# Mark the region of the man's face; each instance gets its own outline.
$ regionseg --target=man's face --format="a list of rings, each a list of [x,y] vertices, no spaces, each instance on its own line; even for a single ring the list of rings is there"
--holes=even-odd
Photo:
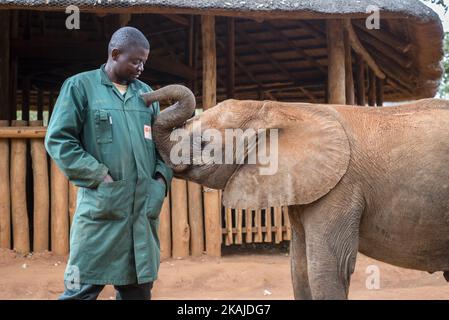
[[[118,79],[122,81],[129,82],[136,79],[140,76],[144,69],[144,65],[146,62],[149,54],[149,50],[139,47],[131,47],[123,50],[113,49],[112,53],[112,57],[115,63],[114,66],[114,72]]]

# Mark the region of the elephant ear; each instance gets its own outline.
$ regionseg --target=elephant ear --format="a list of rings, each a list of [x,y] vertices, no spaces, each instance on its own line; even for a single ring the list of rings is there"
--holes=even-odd
[[[235,172],[228,181],[225,187],[223,195],[223,204],[229,208],[249,208],[253,209],[310,203],[322,197],[335,187],[347,170],[350,158],[350,145],[345,131],[338,119],[339,115],[332,106],[292,103],[270,102],[257,104],[258,112],[254,112],[254,118],[248,122],[247,127],[261,129],[277,129],[278,136],[277,169],[273,175],[261,174],[260,169],[270,167],[261,163],[249,164],[246,160]],[[270,154],[270,150],[277,151],[271,141],[269,130],[267,130],[267,146],[266,155]]]

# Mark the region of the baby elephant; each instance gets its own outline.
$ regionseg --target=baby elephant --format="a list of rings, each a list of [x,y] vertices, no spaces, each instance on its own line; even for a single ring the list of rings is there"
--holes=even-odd
[[[295,299],[346,299],[358,251],[368,256],[397,266],[432,272],[449,270],[449,101],[434,99],[426,99],[399,106],[378,108],[337,105],[227,100],[189,120],[195,108],[195,99],[187,88],[175,85],[165,87],[144,96],[147,103],[168,98],[178,101],[160,114],[154,125],[154,139],[163,160],[174,169],[175,175],[217,189],[223,189],[223,204],[231,208],[265,208],[273,206],[289,206],[289,216],[292,224],[291,267]],[[176,142],[169,139],[174,128],[184,129],[193,141],[191,148],[222,150],[225,155],[225,141],[203,139],[199,142],[193,138],[198,127],[195,123],[201,124],[201,134],[210,128],[225,134],[225,129],[277,129],[276,145],[268,138],[268,150],[277,150],[277,171],[271,174],[260,174],[264,163],[218,163],[213,161],[173,163],[170,153]]]

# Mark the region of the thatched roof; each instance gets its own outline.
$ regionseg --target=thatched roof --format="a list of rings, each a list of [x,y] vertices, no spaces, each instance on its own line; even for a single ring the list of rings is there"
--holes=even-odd
[[[318,97],[324,96],[325,88],[325,76],[319,69],[319,64],[326,68],[327,62],[324,19],[346,17],[352,18],[355,24],[363,25],[367,7],[373,5],[379,7],[381,20],[381,32],[408,46],[407,50],[385,50],[377,44],[375,31],[371,34],[362,28],[356,29],[362,42],[391,81],[386,86],[385,100],[396,100],[415,99],[435,96],[442,73],[440,64],[443,54],[442,47],[443,31],[441,23],[437,14],[418,0],[239,0],[91,0],[0,0],[0,9],[29,9],[64,12],[62,9],[69,5],[78,5],[84,12],[121,13],[194,14],[211,14],[219,16],[230,16],[243,18],[236,22],[259,44],[293,75],[293,86],[302,86]],[[251,98],[245,95],[238,96],[239,88],[249,88],[254,79],[258,80],[258,88],[267,81],[276,84],[288,83],[279,70],[265,60],[266,67],[262,65],[264,58],[260,51],[247,44],[247,39],[237,32],[236,39],[237,43],[236,54],[247,70],[237,75],[236,86],[237,98]],[[277,34],[266,27],[267,20],[295,43],[295,48],[281,40]],[[279,99],[288,100],[305,99],[300,96],[279,92]],[[226,33],[217,19],[217,39],[225,40]],[[184,40],[181,34],[169,40],[173,45]],[[217,53],[226,56],[223,46],[217,45]],[[308,54],[307,60],[298,53],[300,49]],[[306,64],[315,59],[317,68],[313,69],[314,63]],[[179,51],[181,56],[184,49],[180,46]],[[196,73],[201,76],[200,68]]]

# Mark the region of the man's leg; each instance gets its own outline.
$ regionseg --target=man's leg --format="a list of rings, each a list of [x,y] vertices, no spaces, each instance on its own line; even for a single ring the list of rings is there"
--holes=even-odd
[[[151,300],[151,291],[153,286],[153,282],[147,282],[149,283],[139,284],[124,285],[118,286],[119,285],[114,286],[116,290],[116,300]]]
[[[96,300],[98,296],[103,289],[105,285],[79,284],[79,288],[73,288],[72,289],[73,285],[69,286],[64,281],[65,287],[64,293],[59,297],[59,300]]]

